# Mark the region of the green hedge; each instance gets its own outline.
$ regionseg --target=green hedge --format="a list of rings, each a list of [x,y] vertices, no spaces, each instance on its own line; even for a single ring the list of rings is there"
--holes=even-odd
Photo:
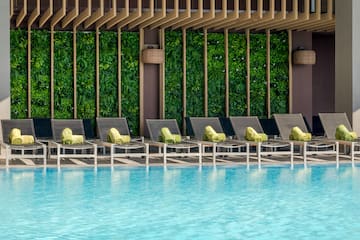
[[[271,47],[270,56],[271,54],[270,79],[271,87],[270,91],[271,107],[271,113],[287,113],[288,111],[289,82],[288,73],[289,75],[288,68],[289,70],[288,61],[288,37],[287,32],[282,32],[275,34],[271,34],[271,39],[270,43]]]
[[[99,61],[100,75],[100,117],[118,117],[118,72],[118,61],[117,32],[101,32],[100,37],[100,57]]]
[[[73,86],[73,34],[70,32],[55,32],[54,37],[54,117],[58,119],[69,119],[73,118],[74,105],[73,98],[74,87]]]
[[[11,87],[10,91],[11,99],[11,118],[18,119],[22,118],[26,118],[28,113],[27,100],[27,86],[28,88],[27,79],[27,31],[18,29],[10,31],[10,61],[11,83]]]
[[[208,33],[207,38],[207,48],[208,84],[208,116],[210,117],[225,116],[225,53],[224,34],[220,33]]]
[[[122,53],[121,72],[122,80],[121,84],[122,92],[122,116],[127,118],[129,122],[129,127],[131,130],[133,135],[139,135],[139,70],[139,34],[136,32],[122,32],[121,41],[122,39]]]
[[[246,64],[246,46],[247,48],[246,36],[245,34],[233,33],[229,33],[228,41],[229,49],[229,116],[242,116],[247,114],[247,107],[246,84],[247,73]]]
[[[267,98],[267,91],[266,68],[266,34],[251,34],[250,39],[250,92],[250,111],[251,115],[260,117],[261,118],[266,118],[267,116],[266,104]]]
[[[45,118],[50,117],[50,52],[50,33],[47,31],[40,30],[42,31],[33,31],[31,35],[32,40],[31,43],[32,45],[31,58],[31,116],[35,118]]]
[[[186,86],[186,111],[187,109],[186,115],[193,117],[204,116],[204,58],[204,37],[203,32],[192,31],[188,31],[186,41],[187,41],[186,58],[186,76],[187,81]]]
[[[182,85],[183,77],[183,67],[182,62],[183,58],[182,49],[182,31],[165,31],[165,57],[166,61],[165,66],[165,118],[170,119],[176,119],[179,125],[182,126],[182,120],[183,104],[182,100],[183,94],[183,89]]]

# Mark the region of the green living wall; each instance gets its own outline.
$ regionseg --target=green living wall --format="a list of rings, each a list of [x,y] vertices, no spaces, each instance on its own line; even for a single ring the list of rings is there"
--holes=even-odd
[[[179,125],[182,126],[182,122],[183,102],[182,103],[183,91],[182,83],[183,77],[183,67],[182,63],[183,59],[182,52],[182,31],[165,31],[165,59],[167,60],[165,63],[165,118],[170,119],[176,119]]]
[[[203,32],[195,31],[188,31],[186,38],[186,81],[187,79],[186,86],[186,111],[187,109],[186,115],[188,116],[195,117],[204,116],[204,52],[204,36]]]
[[[57,119],[69,119],[73,118],[73,104],[74,106],[73,95],[74,90],[73,83],[73,34],[70,32],[55,32],[54,35],[54,117]]]
[[[250,101],[250,112],[252,116],[257,116],[261,118],[266,118],[267,116],[266,104],[267,100],[267,89],[266,66],[266,34],[251,34],[250,39]]]
[[[122,43],[122,47],[121,52],[122,52],[121,73],[122,79],[121,83],[122,93],[121,99],[122,107],[122,116],[127,118],[129,122],[129,127],[131,130],[133,135],[139,135],[139,109],[140,111],[139,102],[139,34],[136,32],[123,32],[121,38]]]
[[[211,117],[221,116],[225,116],[225,51],[224,34],[220,33],[208,33],[207,38],[207,49],[208,85],[208,116]]]
[[[31,53],[31,116],[35,118],[43,118],[50,117],[50,56],[50,33],[47,31],[33,31],[31,35],[32,40],[31,41],[32,46]]]
[[[246,84],[247,73],[246,64],[246,46],[247,48],[246,36],[245,34],[235,33],[229,33],[228,41],[229,51],[229,116],[243,116],[247,114],[247,107]]]
[[[101,32],[100,37],[100,48],[99,50],[100,54],[99,58],[100,80],[100,117],[117,117],[119,104],[118,103],[118,59],[117,32],[112,32]]]
[[[270,52],[271,59],[270,74],[270,82],[271,86],[270,90],[271,108],[271,113],[287,113],[289,104],[288,105],[289,89],[289,80],[288,73],[289,75],[288,60],[288,37],[287,32],[282,32],[271,35],[270,46],[271,51]]]
[[[12,30],[10,33],[10,49],[11,53],[10,57],[11,83],[10,96],[11,94],[11,118],[19,119],[26,118],[28,113],[27,98],[27,88],[28,86],[27,79],[27,32],[24,30],[18,29],[20,30]]]

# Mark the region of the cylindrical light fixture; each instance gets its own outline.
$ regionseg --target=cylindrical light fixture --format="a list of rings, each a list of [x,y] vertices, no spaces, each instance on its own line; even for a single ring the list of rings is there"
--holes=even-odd
[[[316,63],[316,52],[313,50],[308,50],[298,49],[300,50],[295,50],[293,54],[293,63],[296,64],[312,65]]]
[[[142,59],[143,63],[156,64],[160,64],[164,62],[164,53],[163,49],[161,49],[147,48],[142,51]]]

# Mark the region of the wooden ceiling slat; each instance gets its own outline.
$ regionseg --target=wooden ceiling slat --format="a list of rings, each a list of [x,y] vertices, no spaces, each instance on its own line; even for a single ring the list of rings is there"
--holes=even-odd
[[[27,14],[27,0],[23,0],[23,7],[20,12],[16,19],[16,27],[19,27],[22,22],[26,16]]]
[[[134,21],[128,24],[129,29],[133,29],[138,27],[142,23],[153,18],[154,14],[154,1],[156,0],[150,0],[150,8],[145,11],[143,11],[142,16]]]
[[[36,20],[40,15],[40,0],[37,0],[36,2],[36,6],[34,10],[32,12],[28,20],[28,26],[31,27]]]
[[[96,22],[96,28],[100,28],[101,27],[111,20],[115,17],[116,17],[117,9],[117,2],[116,0],[112,0],[112,6],[106,14],[100,19]]]
[[[129,0],[125,0],[125,7],[120,10],[120,12],[117,12],[115,17],[112,19],[107,23],[107,27],[108,29],[111,28],[120,22],[128,17],[129,17]]]
[[[53,0],[49,0],[48,8],[47,9],[41,17],[39,22],[39,26],[40,28],[44,26],[44,25],[50,18],[53,14]]]
[[[73,24],[73,28],[75,28],[79,26],[81,24],[87,19],[91,16],[92,6],[91,8],[92,3],[91,0],[88,0],[87,3],[87,7],[74,19]]]
[[[91,14],[91,16],[85,20],[84,24],[84,28],[86,29],[88,28],[97,21],[101,19],[104,15],[104,0],[99,0],[100,4],[99,8]]]
[[[145,28],[150,25],[151,25],[160,20],[165,18],[167,13],[166,2],[166,0],[162,0],[161,10],[157,12],[155,12],[153,17],[150,19],[139,25],[139,28]]]
[[[187,28],[192,28],[196,26],[200,23],[207,22],[215,18],[216,14],[215,13],[215,0],[210,0],[210,8],[208,12],[203,13],[203,17],[197,20],[193,21],[190,23],[182,25],[182,27]]]
[[[82,23],[85,29],[98,29],[106,25],[107,29],[127,27],[130,31],[142,28],[154,29],[158,28],[185,29],[195,29],[205,28],[211,31],[221,31],[225,29],[238,31],[246,29],[261,30],[287,30],[310,31],[335,31],[334,0],[315,0],[315,6],[311,5],[311,0],[221,0],[175,0],[171,2],[167,0],[152,0],[148,1],[138,0],[102,0],[98,1],[92,0],[61,0],[62,5],[54,0],[10,0],[10,20],[17,28],[26,25],[33,25],[38,22],[40,28],[54,27],[61,21],[61,28],[67,29],[70,24],[77,27]],[[159,8],[155,8],[155,3],[159,3]],[[256,11],[252,5],[256,3]],[[40,2],[40,7],[36,4],[35,3]],[[326,7],[326,12],[321,12]]]
[[[153,29],[159,27],[164,28],[164,29],[172,26],[174,23],[183,21],[190,18],[191,16],[191,0],[186,0],[186,8],[184,12],[179,13],[179,9],[178,9],[177,10],[178,14],[172,18],[170,16],[167,18],[162,20],[157,23],[150,26],[150,29]],[[176,0],[175,3],[175,9],[177,6],[177,9],[179,5],[179,0]],[[176,9],[174,10],[175,11]]]
[[[79,14],[79,0],[75,0],[75,4],[74,9],[73,9],[68,13],[67,14],[64,18],[62,22],[62,28],[66,28]]]
[[[129,16],[119,23],[118,23],[117,27],[119,28],[123,28],[124,27],[135,20],[141,17],[142,15],[142,2],[143,1],[139,0],[137,2],[137,7],[135,11],[130,13],[129,12]]]
[[[202,0],[198,0],[198,5],[197,3],[198,8],[196,10],[194,9],[192,10],[196,11],[191,13],[191,17],[182,21],[178,22],[175,23],[172,27],[173,30],[182,27],[184,25],[188,24],[197,20],[203,18],[203,2]]]
[[[53,27],[63,18],[66,16],[66,0],[62,0],[62,7],[56,12],[51,21],[50,26]]]

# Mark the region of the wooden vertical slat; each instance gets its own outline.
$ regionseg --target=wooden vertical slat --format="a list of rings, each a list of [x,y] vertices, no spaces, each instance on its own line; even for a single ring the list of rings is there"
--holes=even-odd
[[[95,69],[96,73],[96,90],[96,117],[99,117],[100,115],[100,69],[99,65],[100,57],[99,49],[100,47],[99,37],[100,33],[99,32],[99,28],[96,28],[96,32],[95,33],[96,37],[95,39],[96,57]]]
[[[289,79],[289,97],[288,101],[289,101],[288,105],[289,109],[289,113],[292,113],[293,111],[293,78],[292,59],[292,30],[288,30],[288,63],[289,71],[288,75]]]
[[[270,44],[270,37],[271,37],[269,28],[266,31],[266,69],[267,87],[267,118],[270,118],[271,114],[271,80],[270,75],[271,71],[270,66]]]
[[[31,47],[32,49],[31,42],[31,25],[28,25],[28,30],[27,28],[28,34],[27,33],[28,41],[27,56],[27,72],[28,94],[27,103],[28,101],[28,112],[27,117],[30,118],[31,118]]]
[[[250,30],[248,29],[246,29],[246,38],[247,44],[246,53],[246,66],[247,70],[246,87],[247,105],[247,114],[249,117],[251,113],[250,110],[250,100],[251,102],[250,95],[250,59]]]
[[[139,56],[139,104],[140,108],[139,113],[139,123],[140,135],[143,136],[144,134],[144,64],[141,59],[141,55],[142,51],[144,48],[144,29],[139,29],[139,36],[140,44],[139,49],[140,47]]]
[[[74,114],[73,118],[76,119],[77,119],[77,60],[77,50],[76,52],[77,44],[77,32],[76,27],[73,27],[73,89],[74,87],[73,95],[73,99],[74,109],[73,114]]]
[[[162,62],[159,66],[160,69],[159,70],[160,75],[159,78],[160,82],[159,87],[160,87],[159,92],[160,97],[159,106],[160,118],[163,119],[165,118],[165,103],[166,105],[165,98],[165,60],[163,64]],[[165,53],[165,32],[164,28],[162,28],[159,31],[160,47]]]
[[[228,29],[225,29],[224,33],[225,41],[225,79],[225,113],[226,117],[229,117],[229,52],[228,33]]]
[[[16,19],[16,27],[19,27],[22,22],[26,16],[27,14],[27,0],[23,0],[23,7],[18,15]]]
[[[121,94],[122,89],[121,86],[122,82],[122,78],[121,67],[122,67],[121,60],[122,60],[121,58],[122,50],[121,52],[122,47],[121,40],[121,28],[119,27],[117,32],[118,40],[118,44],[117,42],[118,48],[118,116],[121,117],[122,115],[122,92]]]
[[[50,33],[50,117],[53,118],[54,118],[54,28],[55,27],[51,26]]]
[[[208,29],[204,28],[204,58],[203,56],[204,60],[204,116],[207,117],[208,115],[208,71],[207,62],[208,64],[207,55],[207,30]]]
[[[182,30],[182,39],[183,49],[182,47],[183,55],[183,114],[182,112],[183,118],[183,135],[186,135],[186,123],[185,119],[187,116],[186,112],[187,110],[187,106],[186,108],[187,103],[186,99],[187,93],[187,85],[186,80],[187,82],[186,69],[187,69],[186,66],[187,62],[186,61],[186,49],[187,45],[186,40],[186,30],[184,27]]]

